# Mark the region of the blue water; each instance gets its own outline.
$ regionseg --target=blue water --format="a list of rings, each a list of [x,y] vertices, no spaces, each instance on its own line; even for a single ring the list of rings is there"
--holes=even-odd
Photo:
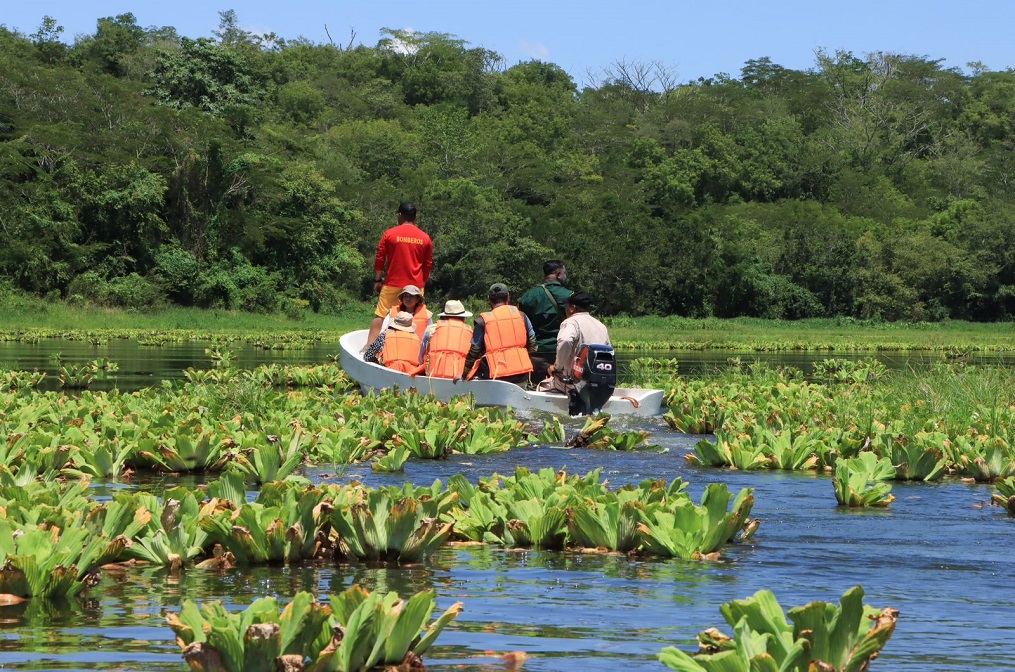
[[[220,599],[237,606],[269,594],[286,601],[299,590],[335,593],[355,584],[404,593],[435,588],[441,610],[460,600],[465,608],[424,659],[429,669],[505,669],[500,655],[514,650],[528,653],[524,670],[662,670],[655,654],[669,644],[692,650],[698,631],[714,625],[731,634],[718,612],[719,604],[770,588],[785,609],[814,600],[835,601],[852,585],[863,584],[868,605],[900,609],[897,631],[871,669],[922,672],[1014,669],[1015,628],[1010,617],[1015,598],[1011,563],[1015,522],[1000,509],[984,505],[993,489],[948,481],[934,485],[894,484],[895,502],[884,511],[847,511],[837,508],[829,477],[808,474],[749,473],[687,467],[683,458],[697,439],[652,424],[653,439],[664,451],[617,453],[549,447],[524,448],[496,456],[457,456],[441,462],[408,462],[404,475],[374,475],[365,467],[351,467],[340,479],[327,467],[307,473],[312,479],[339,482],[356,479],[375,485],[408,481],[425,485],[461,472],[473,480],[495,472],[511,473],[516,466],[562,468],[579,475],[599,466],[614,486],[650,478],[686,478],[696,499],[708,482],[755,488],[754,516],[763,522],[751,542],[727,547],[721,562],[709,563],[447,545],[424,566],[378,568],[354,564],[301,568],[254,568],[218,572],[190,570],[176,578],[157,570],[136,568],[107,577],[82,600],[60,607],[40,603],[0,608],[0,670],[186,670],[163,615],[186,599]]]

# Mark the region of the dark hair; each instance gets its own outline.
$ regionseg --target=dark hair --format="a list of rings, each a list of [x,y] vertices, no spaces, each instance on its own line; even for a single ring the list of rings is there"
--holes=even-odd
[[[415,221],[417,213],[417,209],[414,203],[406,201],[400,204],[397,212],[402,215],[405,220],[411,222]]]
[[[560,270],[565,266],[564,262],[560,260],[549,260],[544,263],[543,268],[544,276],[548,276],[556,273]]]
[[[592,297],[587,293],[583,291],[577,291],[565,300],[565,303],[573,306],[580,311],[588,311],[592,303]]]

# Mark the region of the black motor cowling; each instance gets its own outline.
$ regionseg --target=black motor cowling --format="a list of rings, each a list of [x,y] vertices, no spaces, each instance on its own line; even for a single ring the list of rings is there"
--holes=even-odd
[[[615,352],[611,346],[589,344],[582,346],[576,355],[572,374],[575,381],[574,391],[570,395],[569,411],[573,415],[596,415],[609,399],[616,387],[617,371]]]

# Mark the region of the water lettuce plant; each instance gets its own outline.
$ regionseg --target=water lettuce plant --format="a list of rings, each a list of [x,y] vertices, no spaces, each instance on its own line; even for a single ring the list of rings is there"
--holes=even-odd
[[[894,479],[896,470],[889,458],[878,458],[873,452],[862,452],[857,457],[839,460],[836,464],[833,482],[836,498],[840,506],[857,507],[886,507],[896,498],[890,494],[891,484],[887,482]]]
[[[1010,477],[1006,479],[998,480],[995,484],[998,492],[992,495],[992,502],[1006,509],[1009,515],[1015,516],[1015,477]]]
[[[141,466],[169,473],[196,471],[219,471],[225,467],[228,462],[228,457],[223,455],[222,439],[209,430],[185,421],[171,433],[152,434],[137,440],[136,454],[136,463]]]
[[[587,499],[567,510],[567,529],[570,543],[582,548],[600,548],[625,553],[638,549],[642,542],[639,527],[645,514],[645,505],[636,498],[624,497],[615,495],[606,501],[597,502]]]
[[[426,625],[436,606],[434,591],[423,591],[415,594],[407,600],[401,600],[396,593],[369,592],[359,586],[354,587],[330,599],[334,623],[332,640],[315,661],[307,668],[307,672],[326,672],[352,670],[367,670],[379,666],[399,666],[408,669],[422,669],[420,657],[431,648],[440,632],[462,611],[462,602],[456,602],[430,624]]]
[[[219,602],[209,602],[199,606],[190,600],[184,601],[180,612],[167,614],[167,622],[175,634],[177,643],[183,651],[183,657],[192,670],[206,672],[273,672],[278,669],[302,670],[306,659],[316,657],[327,641],[327,625],[332,610],[318,604],[311,593],[301,592],[281,611],[274,597],[258,599],[241,612],[230,612]]]
[[[674,499],[666,506],[647,507],[637,530],[645,553],[685,559],[701,559],[713,554],[740,535],[744,540],[753,535],[759,524],[748,517],[754,505],[753,489],[747,488],[740,490],[735,499],[724,484],[708,484],[698,506],[686,494]]]
[[[446,518],[455,524],[455,537],[513,547],[531,546],[550,549],[566,547],[700,559],[716,552],[739,536],[745,540],[756,530],[758,523],[748,518],[754,502],[752,489],[744,489],[734,499],[724,485],[712,484],[705,489],[700,506],[694,503],[686,491],[687,484],[679,478],[671,482],[649,480],[610,492],[601,478],[601,470],[595,470],[581,477],[546,469],[534,473],[519,467],[512,478],[496,475],[473,486],[459,475],[451,479],[448,489],[457,493],[462,506],[450,511]]]
[[[219,601],[199,605],[185,600],[180,612],[167,614],[167,622],[175,634],[185,660],[192,670],[204,672],[340,672],[364,671],[379,666],[404,665],[406,669],[423,669],[420,657],[428,651],[440,633],[461,611],[462,603],[455,603],[433,622],[427,625],[436,605],[433,591],[422,591],[403,601],[396,593],[370,592],[357,585],[331,598],[328,605],[319,604],[311,593],[301,591],[281,611],[275,597],[261,598],[241,612],[229,612]]]
[[[856,585],[841,597],[838,606],[823,602],[814,602],[790,610],[787,617],[771,592],[763,589],[750,598],[724,604],[719,609],[734,633],[733,639],[713,628],[698,635],[700,652],[692,655],[670,646],[659,653],[659,660],[677,672],[865,672],[893,634],[899,612],[891,607],[879,610],[863,605],[863,589]]]
[[[304,461],[303,443],[306,435],[302,428],[298,426],[277,429],[282,434],[255,432],[245,432],[235,435],[236,451],[228,467],[242,474],[247,482],[265,483],[284,479],[291,475]]]
[[[972,478],[980,482],[989,482],[1015,476],[1015,448],[1004,438],[988,435],[971,433],[955,436],[948,447],[957,473],[961,476]]]
[[[716,429],[714,442],[704,438],[698,441],[694,447],[694,453],[686,455],[686,459],[689,463],[715,467],[727,466],[739,470],[750,470],[765,469],[769,467],[770,463],[764,451],[764,446],[750,441],[747,435],[723,428]]]
[[[27,390],[33,389],[38,387],[46,377],[47,373],[36,370],[31,372],[14,370],[0,371],[0,390],[11,392]]]
[[[383,472],[402,472],[406,462],[412,453],[409,448],[405,446],[398,446],[389,451],[384,455],[375,459],[371,465],[372,471]]]
[[[417,424],[417,419],[411,419],[405,426],[400,426],[392,443],[392,447],[406,447],[413,456],[422,459],[439,459],[447,457],[453,452],[454,446],[464,436],[466,428],[452,421],[441,422],[432,417],[426,424]]]
[[[442,494],[439,501],[427,500],[410,496],[393,495],[386,490],[367,490],[359,487],[352,493],[356,500],[347,506],[335,506],[330,515],[331,526],[338,534],[337,549],[341,557],[362,560],[377,560],[410,563],[423,561],[448,539],[453,524],[440,521],[438,516],[457,500],[457,496],[449,491]]]
[[[158,521],[158,525],[144,531],[133,538],[133,543],[127,550],[128,556],[176,571],[201,555],[207,540],[207,532],[200,526],[201,506],[194,493],[182,487],[170,488],[163,493],[162,499],[148,505],[153,518]]]
[[[76,478],[118,478],[123,474],[127,464],[135,449],[135,445],[128,442],[112,441],[101,441],[96,447],[88,444],[75,445],[67,462],[62,470],[62,475]]]
[[[122,535],[113,540],[93,535],[83,527],[70,527],[65,529],[27,525],[15,530],[7,520],[0,520],[0,594],[28,597],[57,599],[71,597],[99,581],[99,566],[119,558],[129,541]]]
[[[874,449],[880,454],[887,454],[896,470],[895,478],[899,480],[910,480],[931,481],[939,479],[945,473],[946,463],[943,447],[947,441],[947,435],[942,432],[919,431],[910,436],[903,434],[882,434],[880,444],[875,444]]]
[[[224,474],[217,484],[217,488],[209,488],[209,494],[224,504],[207,506],[200,514],[199,527],[208,535],[205,545],[218,544],[230,553],[238,564],[259,564],[296,563],[315,558],[325,545],[319,534],[324,521],[323,509],[320,505],[326,494],[324,490],[310,487],[300,482],[276,482],[265,485],[255,502],[246,503],[239,474]],[[216,497],[225,494],[229,497]]]

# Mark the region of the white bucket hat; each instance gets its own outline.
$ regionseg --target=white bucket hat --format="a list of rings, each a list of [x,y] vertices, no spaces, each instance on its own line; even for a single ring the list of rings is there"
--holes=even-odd
[[[462,318],[471,317],[473,314],[465,309],[461,301],[457,300],[448,300],[445,305],[444,312],[440,313],[438,317],[440,318],[453,317],[458,317]]]

